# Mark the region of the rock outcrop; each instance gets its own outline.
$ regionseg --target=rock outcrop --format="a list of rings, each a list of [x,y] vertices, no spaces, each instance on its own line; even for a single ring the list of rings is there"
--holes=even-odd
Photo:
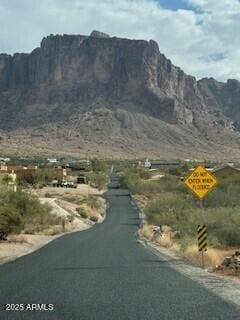
[[[238,250],[231,256],[229,256],[225,258],[221,265],[217,266],[216,265],[215,271],[221,271],[226,273],[227,272],[231,272],[236,273],[240,271],[240,251]]]
[[[237,114],[240,101],[240,83],[235,80],[229,80],[226,84],[218,82],[213,79],[203,79],[197,82],[194,77],[187,75],[179,68],[174,66],[169,59],[159,52],[158,44],[154,41],[133,40],[116,38],[94,30],[90,36],[72,35],[51,35],[43,39],[40,47],[28,54],[0,55],[0,151],[19,152],[70,153],[76,155],[83,153],[107,155],[124,155],[128,156],[145,155],[161,155],[175,157],[211,157],[210,149],[224,157],[232,149],[234,158],[238,153],[240,118]]]

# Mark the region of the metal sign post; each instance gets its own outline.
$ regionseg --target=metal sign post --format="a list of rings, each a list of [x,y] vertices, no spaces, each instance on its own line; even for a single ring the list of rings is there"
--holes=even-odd
[[[201,225],[198,225],[198,249],[201,253],[202,265],[203,270],[204,268],[204,252],[207,251],[207,228],[204,223],[203,204],[203,198],[217,185],[217,181],[214,175],[207,171],[204,167],[200,165],[193,170],[185,179],[184,181],[187,187],[192,191],[194,195],[198,197],[200,201],[200,215]]]
[[[202,228],[200,229],[198,225],[198,250],[201,250],[202,256],[202,267],[204,270],[204,251],[200,249],[202,248],[200,248],[201,238],[199,232],[200,230],[201,232]],[[200,211],[202,224],[204,223],[203,212],[203,200],[202,198],[199,200],[200,204]]]

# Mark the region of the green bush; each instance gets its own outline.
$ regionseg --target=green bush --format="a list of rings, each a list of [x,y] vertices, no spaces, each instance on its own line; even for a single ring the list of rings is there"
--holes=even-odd
[[[98,221],[98,217],[96,216],[91,216],[90,219],[91,221],[96,222]]]
[[[85,219],[88,218],[88,215],[85,209],[80,207],[78,208],[76,208],[76,210],[81,217]]]
[[[162,197],[156,200],[149,201],[145,209],[146,216],[149,223],[152,224],[167,225],[173,228],[174,231],[180,231],[181,235],[187,233],[191,234],[194,232],[193,225],[197,226],[198,222],[197,219],[193,219],[193,217],[196,218],[196,209],[193,209],[190,202],[185,198],[178,194],[169,193],[165,193]]]
[[[142,179],[150,179],[151,177],[151,173],[148,171],[143,169],[143,171],[142,169],[139,173],[139,177]]]
[[[218,186],[212,191],[209,194],[205,199],[203,204],[207,207],[229,207],[229,206],[233,207],[240,206],[240,183],[237,181],[227,179],[223,179],[225,180],[220,181]]]
[[[168,170],[168,173],[171,175],[177,176],[181,176],[181,175],[183,171],[183,169],[181,168],[172,168]]]
[[[2,231],[7,234],[12,232],[16,233],[20,232],[23,226],[22,218],[21,216],[13,207],[4,205],[2,206],[1,204],[0,209],[0,231]]]
[[[86,200],[86,204],[92,208],[92,209],[96,209],[96,210],[100,209],[100,204],[97,197],[95,196],[90,195]]]
[[[0,192],[0,229],[5,230],[8,232],[19,232],[25,229],[25,225],[26,226],[30,224],[39,228],[44,227],[42,226],[58,223],[58,217],[49,213],[52,211],[50,206],[46,204],[42,204],[38,199],[38,198],[19,189],[18,188],[17,192],[7,191],[9,192]]]
[[[226,245],[235,246],[240,244],[240,207],[234,207],[236,208],[228,207],[223,208],[209,208],[204,211],[204,222],[205,220],[208,227],[208,237],[211,243],[215,245],[222,244]]]
[[[92,160],[91,161],[91,165],[93,172],[105,172],[106,170],[106,164],[105,162],[100,160],[96,158]]]
[[[103,172],[92,172],[88,174],[88,177],[90,181],[90,185],[97,188],[97,189],[101,190],[105,188],[107,184],[107,175]]]
[[[141,176],[143,172],[141,168],[130,168],[124,172],[124,175],[120,179],[121,183],[123,187],[127,187],[131,193],[136,194],[141,194],[151,198],[154,194],[158,194],[162,192],[166,192],[173,191],[186,193],[186,188],[183,183],[178,176],[167,175],[158,180],[150,181],[141,181]]]

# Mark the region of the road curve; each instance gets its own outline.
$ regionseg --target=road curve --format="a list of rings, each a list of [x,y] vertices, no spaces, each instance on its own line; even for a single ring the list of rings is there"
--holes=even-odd
[[[59,320],[178,320],[240,320],[240,312],[231,305],[218,298],[195,282],[171,268],[166,261],[162,260],[149,251],[136,241],[136,233],[139,223],[137,211],[132,205],[127,190],[119,189],[110,189],[105,195],[109,204],[107,216],[105,222],[85,231],[69,234],[55,240],[46,246],[31,254],[4,265],[0,266],[0,319]],[[23,304],[24,309],[31,308],[31,304],[53,304],[54,311],[36,311],[32,310],[14,311],[4,311],[5,304]],[[113,178],[111,186],[116,183]]]

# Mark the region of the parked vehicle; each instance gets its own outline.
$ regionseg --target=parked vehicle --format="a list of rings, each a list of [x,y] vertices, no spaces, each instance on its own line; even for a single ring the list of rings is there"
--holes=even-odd
[[[80,184],[87,184],[87,177],[83,175],[81,175],[77,177],[77,183]]]
[[[70,182],[65,180],[56,181],[55,179],[52,184],[55,187],[60,187],[64,188],[62,187],[69,188],[77,188],[77,186],[74,182]]]

